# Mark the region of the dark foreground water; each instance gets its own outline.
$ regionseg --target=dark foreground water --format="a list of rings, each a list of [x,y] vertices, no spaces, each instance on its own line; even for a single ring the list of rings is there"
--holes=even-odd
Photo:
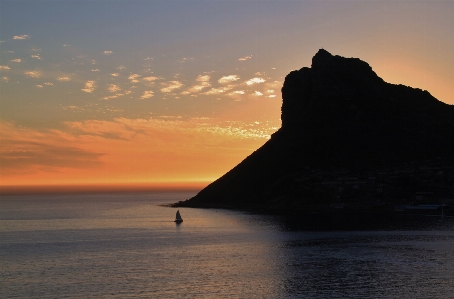
[[[290,229],[276,217],[255,215],[223,210],[180,209],[184,222],[178,226],[173,221],[176,209],[162,207],[158,205],[189,198],[193,193],[126,193],[122,194],[108,194],[33,196],[4,196],[0,198],[0,298],[413,298],[454,298],[454,223],[431,224],[423,230],[313,232]]]

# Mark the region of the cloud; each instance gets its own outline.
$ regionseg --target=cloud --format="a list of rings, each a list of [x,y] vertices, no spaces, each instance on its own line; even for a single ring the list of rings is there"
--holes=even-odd
[[[152,91],[144,91],[143,95],[139,98],[142,99],[146,99],[150,98],[154,96],[154,92]]]
[[[140,75],[138,74],[132,74],[128,77],[129,81],[130,79],[132,83],[137,83],[140,81],[136,79],[140,77]]]
[[[255,96],[263,96],[263,93],[259,92],[260,91],[256,91],[252,94]]]
[[[23,172],[28,174],[32,173],[55,172],[64,168],[72,168],[76,169],[91,168],[101,165],[100,158],[105,154],[82,149],[70,141],[74,138],[57,130],[47,131],[38,131],[18,126],[5,122],[0,122],[0,135],[2,142],[2,147],[0,147],[0,165],[2,165],[2,173],[6,175]]]
[[[111,92],[116,92],[122,89],[117,85],[113,84],[108,84],[109,88],[108,86],[108,91]]]
[[[203,89],[211,87],[211,85],[209,82],[209,81],[211,77],[208,75],[199,75],[196,81],[199,82],[199,83],[191,87],[185,91],[181,93],[181,94],[185,95],[202,91]]]
[[[237,75],[227,75],[229,76],[224,76],[219,79],[218,82],[222,84],[228,83],[236,81],[240,79]]]
[[[16,40],[25,40],[29,38],[29,35],[20,35],[18,36],[14,36],[13,39]]]
[[[19,59],[15,59],[11,60],[11,62],[20,63],[22,62],[22,60],[18,58]]]
[[[0,65],[0,70],[10,70],[10,67],[5,65]]]
[[[228,87],[214,88],[213,88],[203,94],[207,95],[212,95],[221,94],[233,88],[231,87],[233,86],[226,86]]]
[[[217,161],[214,177],[220,175],[262,145],[276,129],[264,123],[252,122],[220,122],[215,119],[199,118],[187,119],[174,114],[166,118],[133,119],[119,118],[110,121],[104,120],[92,120],[65,122],[58,129],[40,130],[22,127],[0,121],[0,139],[2,143],[0,150],[0,164],[2,168],[0,179],[3,183],[16,183],[73,182],[77,181],[96,182],[130,178],[134,179],[146,177],[153,180],[175,179],[176,175],[199,178],[213,172],[213,161]],[[69,110],[76,110],[79,108],[67,106]]]
[[[41,76],[41,72],[37,71],[26,71],[25,74],[26,75],[33,78],[39,78]]]
[[[99,72],[101,70],[97,69],[93,69],[90,71],[95,72]]]
[[[36,55],[31,55],[31,57],[35,59],[42,60],[42,57],[38,54],[34,54]]]
[[[53,86],[53,83],[51,82],[45,82],[44,85],[49,86]]]
[[[58,77],[57,80],[60,81],[70,81],[71,79],[67,76],[60,76],[62,77]]]
[[[119,73],[112,73],[111,76],[116,77],[120,76],[119,75]]]
[[[207,82],[209,81],[211,77],[208,75],[199,75],[197,79],[196,80],[196,81],[201,82]]]
[[[252,55],[244,57],[237,59],[240,61],[244,61],[252,58]]]
[[[111,51],[107,50],[107,51],[102,52],[107,55],[113,54],[113,51]]]
[[[246,93],[242,90],[237,90],[235,91],[234,91],[228,94],[231,95],[242,95]]]
[[[88,93],[92,93],[95,89],[95,81],[87,81],[85,84],[85,88],[81,89],[83,91]]]
[[[159,79],[158,77],[150,76],[142,78],[144,80],[149,82],[153,82]]]
[[[9,77],[5,76],[3,76],[2,79],[3,81],[8,82],[9,82]]]
[[[210,86],[212,85],[208,82],[201,82],[200,84],[196,85],[193,86],[185,92],[181,94],[186,94],[199,92],[206,88],[212,87]]]
[[[266,81],[262,78],[256,77],[254,78],[253,78],[245,82],[247,85],[251,85],[259,83],[262,83]]]
[[[168,93],[173,91],[173,90],[181,88],[184,85],[181,82],[177,81],[168,81],[170,82],[160,83],[165,87],[161,88],[161,92]]]

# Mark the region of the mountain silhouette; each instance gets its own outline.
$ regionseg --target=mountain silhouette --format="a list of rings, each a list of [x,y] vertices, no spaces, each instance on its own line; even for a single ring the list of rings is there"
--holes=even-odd
[[[454,197],[454,192],[449,184],[454,185],[452,170],[454,151],[454,106],[446,104],[436,99],[427,91],[406,86],[387,83],[378,76],[367,63],[359,59],[334,56],[321,48],[312,59],[312,66],[290,72],[286,77],[282,89],[281,128],[271,136],[269,141],[220,178],[202,190],[194,197],[175,205],[199,207],[263,207],[269,209],[284,209],[356,201],[375,200],[396,202],[415,197],[415,193],[424,191],[438,193],[438,197]],[[423,176],[431,166],[442,177],[440,182],[438,177],[424,181]],[[361,195],[342,191],[354,187]],[[352,186],[343,178],[351,176],[350,181],[359,181]],[[376,193],[381,188],[387,190],[385,195]],[[375,184],[364,188],[370,180]],[[384,171],[387,175],[379,177]]]

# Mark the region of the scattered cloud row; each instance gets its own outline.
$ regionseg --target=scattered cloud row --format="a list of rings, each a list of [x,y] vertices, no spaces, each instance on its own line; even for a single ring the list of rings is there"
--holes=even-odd
[[[217,100],[229,98],[239,102],[252,97],[276,97],[275,90],[280,90],[274,85],[281,85],[281,82],[273,80],[264,72],[256,72],[248,75],[240,68],[223,75],[220,70],[208,70],[192,78],[185,76],[185,72],[163,75],[154,73],[152,65],[156,60],[152,57],[143,58],[143,69],[134,71],[128,67],[120,63],[116,66],[103,64],[85,55],[70,45],[64,44],[65,51],[74,55],[65,61],[50,63],[44,60],[40,48],[28,49],[27,57],[20,57],[21,51],[8,50],[3,52],[9,55],[8,63],[0,65],[0,71],[4,73],[0,76],[2,84],[21,83],[20,76],[34,80],[33,85],[40,88],[54,88],[58,83],[69,82],[65,87],[68,92],[73,92],[75,89],[82,93],[94,94],[99,100],[111,100],[127,95],[132,99],[146,100],[153,98],[154,101],[171,97],[178,99],[185,96],[193,98],[201,96],[214,96]],[[194,57],[184,57],[173,61],[179,63],[184,63],[196,61]],[[107,49],[97,54],[113,57],[108,59],[116,59],[112,50]],[[30,35],[17,35],[12,38],[19,41],[29,39]],[[252,55],[248,55],[238,58],[239,62],[252,59]],[[192,63],[182,67],[193,67]],[[75,71],[62,71],[71,69],[72,67]],[[37,65],[38,61],[44,62]]]

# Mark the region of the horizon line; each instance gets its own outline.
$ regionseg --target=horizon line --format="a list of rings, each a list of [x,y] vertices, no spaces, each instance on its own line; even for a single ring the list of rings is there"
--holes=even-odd
[[[83,193],[105,193],[128,192],[148,192],[155,191],[159,192],[180,191],[199,191],[206,187],[212,181],[195,181],[191,182],[161,182],[139,183],[84,183],[62,184],[35,184],[13,185],[0,185],[0,196],[17,195],[26,195],[57,194],[74,193],[72,194]]]

